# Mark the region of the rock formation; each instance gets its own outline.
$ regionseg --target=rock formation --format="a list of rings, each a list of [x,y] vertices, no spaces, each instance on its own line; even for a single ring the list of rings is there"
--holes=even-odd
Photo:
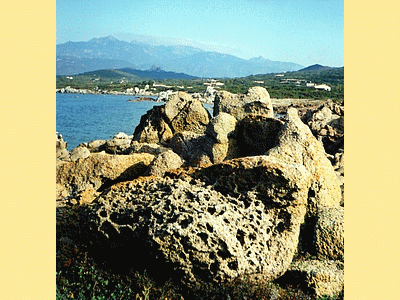
[[[153,261],[146,267],[149,272],[159,273],[160,266],[190,286],[200,282],[222,282],[238,277],[245,277],[255,281],[275,279],[284,273],[289,266],[297,246],[299,232],[305,213],[310,174],[303,166],[282,163],[264,156],[235,159],[193,172],[179,172],[175,179],[172,172],[166,178],[157,177],[144,177],[128,182],[115,185],[105,192],[93,202],[89,215],[89,225],[94,235],[91,239],[110,251],[107,255],[117,256],[123,265]]]
[[[300,119],[296,109],[289,106],[285,117],[279,120],[273,117],[273,108],[267,91],[260,87],[253,87],[244,94],[237,95],[222,91],[216,93],[212,118],[199,101],[182,92],[171,95],[165,105],[155,106],[142,117],[132,137],[120,132],[108,141],[92,141],[68,152],[62,137],[57,136],[57,199],[81,208],[79,219],[79,233],[103,260],[115,266],[148,270],[154,276],[170,276],[191,288],[199,283],[221,284],[240,277],[252,283],[291,278],[299,279],[316,295],[337,295],[343,288],[344,220],[343,196],[344,182],[343,108],[330,102],[308,112]],[[291,261],[304,251],[315,256],[320,260]],[[66,220],[59,215],[69,211],[60,206],[57,209],[57,220]]]
[[[269,150],[266,154],[283,162],[290,163],[295,163],[304,166],[312,175],[312,185],[309,191],[308,200],[308,213],[314,216],[317,212],[318,207],[324,206],[331,207],[337,207],[340,205],[341,193],[340,186],[331,164],[327,158],[323,146],[312,134],[310,128],[301,121],[297,113],[297,109],[289,108],[285,119],[285,123],[279,133],[277,146]]]
[[[344,152],[344,108],[334,103],[330,99],[328,101],[314,110],[310,110],[302,117],[302,121],[309,126],[315,137],[322,142],[327,153],[334,155],[339,152]]]
[[[135,129],[133,136],[133,141],[136,141],[140,143],[163,143],[168,141],[172,138],[173,134],[171,127],[168,124],[165,115],[165,105],[160,106],[155,106],[144,115],[141,118],[139,125]]]

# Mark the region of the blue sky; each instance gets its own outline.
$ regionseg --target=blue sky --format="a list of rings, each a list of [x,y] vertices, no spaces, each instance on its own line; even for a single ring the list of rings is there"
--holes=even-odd
[[[261,56],[270,60],[289,61],[308,66],[316,63],[335,67],[344,66],[344,0],[215,0],[211,1],[199,0],[116,0],[110,1],[88,0],[57,0],[57,44],[69,41],[86,41],[92,38],[112,35],[119,39],[129,41],[147,36],[157,37],[158,44],[162,38],[165,43],[177,42],[204,48],[206,50],[232,54],[246,59]]]

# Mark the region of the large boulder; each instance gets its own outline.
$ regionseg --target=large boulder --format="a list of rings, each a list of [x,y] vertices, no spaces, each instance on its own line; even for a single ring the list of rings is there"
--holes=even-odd
[[[160,106],[155,106],[142,116],[139,125],[135,129],[132,141],[136,141],[140,143],[164,143],[169,141],[173,137],[173,132],[171,128],[167,122],[168,122],[165,116],[165,105]]]
[[[111,260],[114,266],[125,268],[146,268],[149,274],[159,275],[166,274],[190,286],[200,282],[219,283],[239,277],[248,278],[251,282],[272,280],[282,275],[288,268],[296,251],[300,227],[306,211],[307,192],[310,184],[310,174],[303,166],[283,163],[265,156],[260,156],[230,160],[204,169],[185,171],[181,169],[175,172],[167,173],[165,177],[142,177],[129,182],[118,183],[102,193],[88,208],[89,239],[93,244],[98,253],[104,253],[102,259]]]
[[[331,163],[326,156],[323,146],[312,134],[310,128],[301,121],[295,108],[289,108],[285,119],[285,123],[278,135],[277,145],[273,148],[268,150],[266,154],[283,162],[290,163],[295,163],[304,166],[312,175],[312,185],[308,194],[308,210],[309,214],[315,216],[318,208],[323,206],[330,207],[338,207],[341,199],[341,192],[340,185]]]
[[[143,154],[121,155],[113,155],[98,153],[92,153],[89,157],[72,162],[57,165],[56,170],[56,183],[57,197],[64,197],[72,196],[88,188],[96,190],[101,190],[119,181],[128,180],[135,178],[144,173],[154,157],[153,155],[144,153]]]
[[[223,112],[230,114],[238,120],[243,119],[246,115],[251,114],[257,114],[272,117],[274,116],[273,109],[269,94],[265,88],[256,86],[251,88],[244,94],[233,94],[226,91],[221,91],[216,93],[214,103],[213,115],[216,116],[220,113]]]
[[[206,127],[209,122],[210,116],[209,112],[205,109],[200,101],[196,99],[194,99],[188,94],[184,92],[179,92],[171,96],[168,101],[165,105],[165,115],[173,131],[173,133],[177,133],[185,131],[189,131],[200,134],[204,133]]]

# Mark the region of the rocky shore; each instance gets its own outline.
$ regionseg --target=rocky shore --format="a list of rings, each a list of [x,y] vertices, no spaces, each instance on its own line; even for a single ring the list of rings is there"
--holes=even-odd
[[[120,269],[145,269],[155,278],[167,276],[191,289],[200,284],[222,284],[240,278],[255,283],[278,281],[282,284],[299,284],[316,296],[337,296],[344,288],[344,108],[330,101],[308,103],[271,100],[266,88],[254,87],[239,95],[221,91],[215,93],[213,115],[207,111],[199,100],[186,93],[180,92],[170,95],[166,104],[155,106],[144,115],[131,136],[121,132],[109,140],[97,140],[82,144],[69,152],[61,135],[57,134],[56,157],[57,244],[59,248],[80,240],[89,245],[100,260]],[[278,111],[283,117],[279,119],[273,117]]]
[[[97,87],[93,89],[79,89],[73,88],[69,86],[60,89],[56,89],[56,93],[65,94],[87,94],[100,95],[104,94],[111,95],[122,95],[135,96],[140,98],[137,100],[130,100],[133,101],[141,101],[146,100],[158,102],[166,102],[173,95],[178,93],[178,92],[171,90],[156,92],[150,89],[148,85],[144,89],[140,89],[137,87],[133,88],[129,88],[124,91],[103,90]],[[209,86],[204,93],[191,93],[190,96],[196,99],[203,103],[212,104],[214,100],[217,91],[213,88]]]

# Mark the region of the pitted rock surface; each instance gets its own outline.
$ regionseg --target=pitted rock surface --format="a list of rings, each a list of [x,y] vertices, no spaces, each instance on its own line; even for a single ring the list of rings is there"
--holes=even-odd
[[[343,259],[344,255],[344,207],[334,208],[329,208],[323,207],[318,210],[318,214],[315,228],[314,237],[314,241],[316,252],[317,257],[320,259],[328,259],[339,260]]]
[[[149,272],[159,273],[160,268],[169,276],[173,274],[189,286],[198,282],[213,282],[218,283],[238,277],[246,277],[252,280],[272,280],[283,274],[291,262],[297,246],[300,227],[306,211],[306,201],[310,175],[303,166],[282,163],[264,156],[232,160],[206,168],[189,172],[182,170],[163,178],[151,176],[117,184],[105,191],[89,207],[88,223],[93,235],[89,238],[97,245],[96,249],[108,249],[112,251],[106,257],[118,257],[121,264],[135,266],[152,261],[145,266]]]

